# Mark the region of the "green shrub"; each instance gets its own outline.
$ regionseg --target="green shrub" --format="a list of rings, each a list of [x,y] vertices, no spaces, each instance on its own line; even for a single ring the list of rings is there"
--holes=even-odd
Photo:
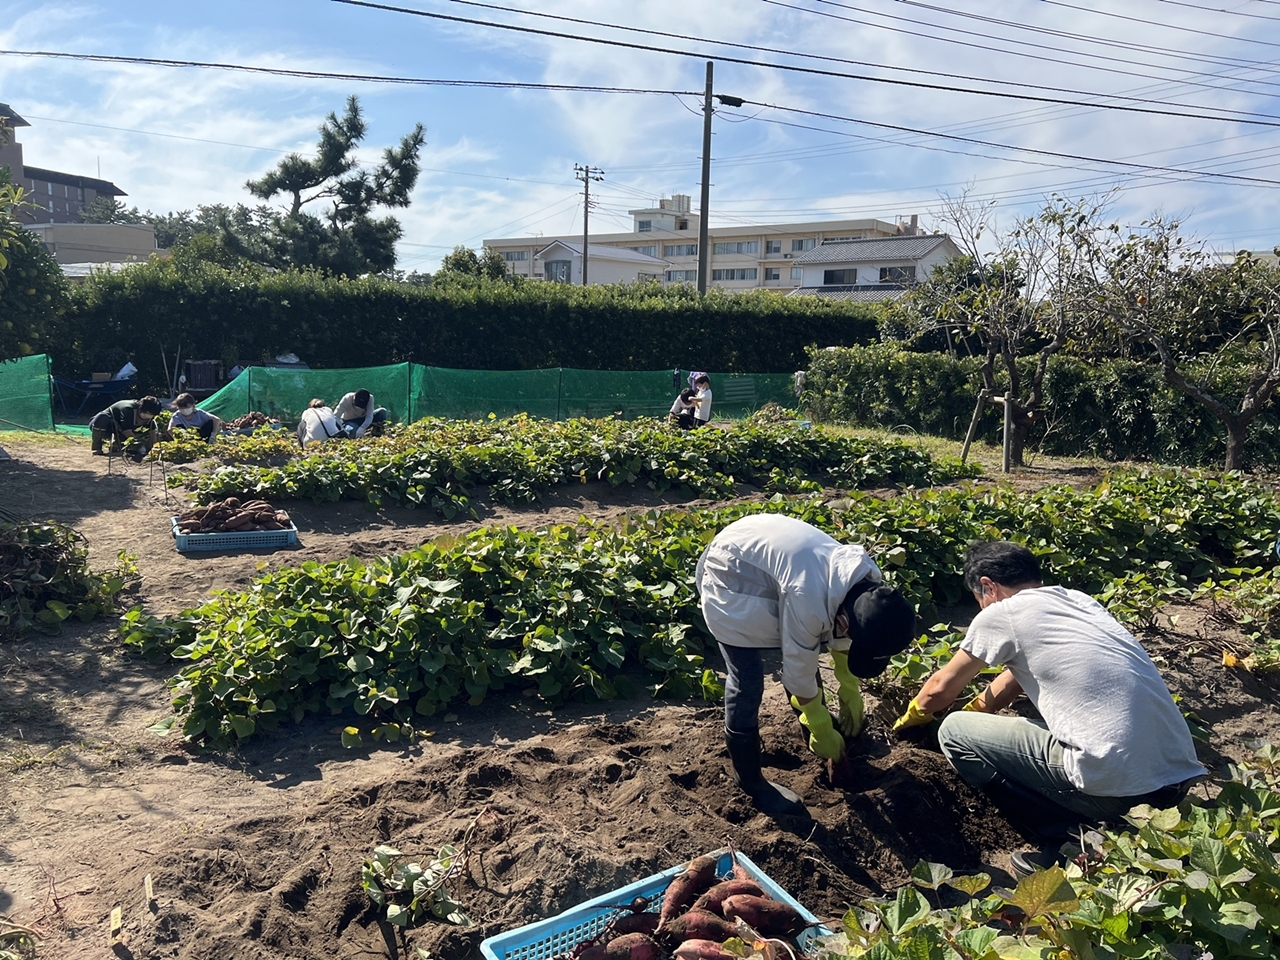
[[[1091,455],[1113,460],[1144,460],[1191,466],[1221,464],[1225,454],[1226,429],[1203,407],[1164,383],[1158,367],[1134,361],[1114,360],[1086,363],[1055,355],[1045,381],[1046,417],[1032,429],[1030,447],[1051,455],[1078,456]],[[936,353],[912,353],[892,343],[810,351],[804,402],[819,420],[889,427],[904,425],[939,436],[960,439],[965,436],[982,383],[979,360]],[[1280,465],[1280,415],[1268,409],[1251,426],[1248,453],[1254,465]],[[1229,364],[1212,370],[1209,381],[1217,395],[1229,398],[1243,393],[1245,371]],[[979,439],[998,443],[1001,429],[1001,409],[989,404],[980,420]],[[1033,359],[1027,359],[1025,374],[1030,375]]]
[[[422,286],[371,278],[335,278],[304,271],[267,272],[252,268],[229,269],[202,261],[181,258],[149,262],[114,274],[95,276],[72,291],[71,307],[48,344],[60,377],[117,368],[132,359],[144,386],[166,382],[157,343],[174,350],[180,339],[183,355],[247,364],[291,350],[314,367],[360,367],[409,361],[455,369],[504,370],[565,367],[594,370],[655,370],[692,367],[729,372],[788,372],[802,367],[806,345],[869,342],[877,336],[873,309],[862,305],[837,304],[762,291],[736,295],[715,290],[703,297],[685,285],[663,287],[655,284],[580,286],[566,284],[504,281]]]

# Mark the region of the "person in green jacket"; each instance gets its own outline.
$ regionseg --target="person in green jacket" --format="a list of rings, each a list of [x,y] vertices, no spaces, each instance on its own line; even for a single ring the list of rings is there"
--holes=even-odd
[[[161,411],[161,403],[156,397],[147,396],[140,399],[118,401],[94,416],[89,422],[92,440],[92,454],[98,456],[108,455],[103,448],[106,440],[110,439],[112,452],[122,450],[128,440],[136,440],[135,450],[141,452],[134,457],[139,460],[158,440],[154,419]]]

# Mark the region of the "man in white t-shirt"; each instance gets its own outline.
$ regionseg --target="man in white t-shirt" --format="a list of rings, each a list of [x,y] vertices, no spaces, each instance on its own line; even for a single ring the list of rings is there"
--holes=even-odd
[[[1079,591],[1042,585],[1039,561],[1026,547],[1006,541],[971,544],[964,563],[965,583],[982,607],[952,660],[932,676],[894,727],[895,731],[932,722],[934,714],[947,709],[988,664],[1005,668],[975,699],[944,719],[937,733],[944,756],[968,783],[988,791],[997,803],[1025,819],[1046,838],[1081,820],[1116,820],[1140,802],[1162,807],[1177,805],[1194,779],[1204,774],[1186,723],[1152,661],[1135,638],[1094,599]],[[1044,720],[994,715],[1025,692]]]
[[[705,374],[700,374],[694,382],[694,386],[697,391],[694,400],[696,407],[694,413],[695,427],[705,427],[710,422],[712,405],[712,392],[709,379]]]

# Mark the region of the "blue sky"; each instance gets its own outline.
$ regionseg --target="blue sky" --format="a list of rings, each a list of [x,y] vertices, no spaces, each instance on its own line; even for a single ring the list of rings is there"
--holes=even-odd
[[[397,213],[405,227],[400,266],[428,271],[457,243],[475,247],[485,237],[572,233],[581,229],[580,185],[572,177],[575,162],[604,168],[592,233],[629,230],[628,210],[677,191],[698,196],[701,125],[698,97],[425,87],[273,77],[233,72],[0,56],[0,98],[33,123],[19,133],[30,164],[109,178],[128,192],[128,202],[159,213],[214,202],[252,202],[242,185],[292,150],[309,151],[322,117],[356,92],[370,124],[362,156],[370,161],[420,120],[428,131],[413,207]],[[1209,11],[1210,0],[1003,0],[998,2],[889,0],[580,0],[572,5],[493,0],[502,12],[443,0],[401,0],[415,9],[693,51],[875,76],[1087,100],[1086,94],[1151,98],[1183,112],[1246,111],[1280,125],[1280,2],[1227,0],[1225,12]],[[943,192],[996,200],[1000,226],[1036,209],[1049,191],[1086,197],[1115,184],[1114,215],[1135,222],[1156,211],[1183,218],[1188,231],[1218,249],[1269,249],[1277,242],[1277,186],[1145,173],[747,106],[716,114],[710,222],[723,225],[873,216],[888,220],[918,214],[932,228]],[[704,83],[704,60],[431,20],[321,0],[44,2],[37,4],[0,1],[0,48],[210,61],[350,73],[697,91]],[[716,90],[750,100],[1048,151],[1280,181],[1280,127],[1139,114],[993,98],[717,62]],[[655,37],[523,16],[519,9],[681,34],[708,42]],[[713,39],[870,63],[869,67],[714,46]],[[1028,83],[1084,93],[1021,90],[1010,83]],[[927,76],[890,70],[894,65],[944,74]]]

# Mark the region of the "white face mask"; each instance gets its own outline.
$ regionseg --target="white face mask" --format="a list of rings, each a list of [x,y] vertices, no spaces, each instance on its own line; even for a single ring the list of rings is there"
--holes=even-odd
[[[190,417],[194,412],[195,407],[183,407],[179,408],[179,414],[185,417]]]

